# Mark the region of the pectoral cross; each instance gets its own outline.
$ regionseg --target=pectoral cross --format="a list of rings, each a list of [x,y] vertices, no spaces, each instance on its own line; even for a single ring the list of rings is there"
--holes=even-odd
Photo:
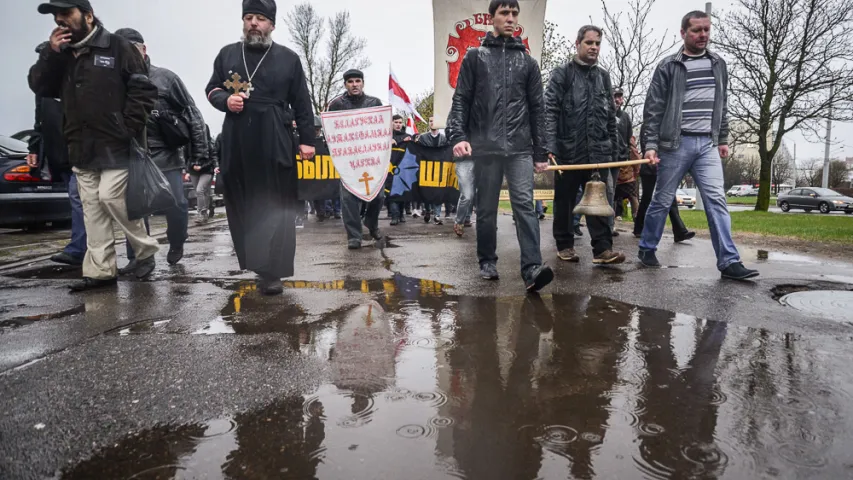
[[[371,181],[375,179],[366,172],[364,172],[361,179],[360,178],[359,182],[363,182],[365,184],[366,196],[370,196],[369,183]]]
[[[227,89],[233,89],[233,94],[238,94],[245,91],[248,97],[253,89],[251,83],[243,82],[239,73],[234,72],[230,80],[225,81],[223,84]]]

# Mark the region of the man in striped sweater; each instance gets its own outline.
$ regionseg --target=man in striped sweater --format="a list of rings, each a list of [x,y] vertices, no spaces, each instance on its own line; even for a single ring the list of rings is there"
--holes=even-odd
[[[727,67],[723,59],[707,49],[710,37],[711,21],[706,12],[692,11],[683,18],[681,32],[684,43],[683,50],[664,59],[656,68],[645,104],[641,141],[645,156],[654,165],[658,165],[658,180],[654,196],[646,214],[645,224],[639,248],[639,259],[647,267],[660,267],[656,253],[664,228],[667,215],[680,182],[686,173],[690,172],[704,200],[713,245],[717,258],[717,266],[724,279],[744,280],[758,276],[758,272],[744,267],[732,238],[730,217],[726,203],[721,159],[728,156]]]

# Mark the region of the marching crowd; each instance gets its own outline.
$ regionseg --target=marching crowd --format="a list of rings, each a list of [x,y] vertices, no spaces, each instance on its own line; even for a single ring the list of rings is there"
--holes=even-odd
[[[28,161],[33,168],[48,167],[67,182],[73,209],[71,242],[53,260],[83,266],[83,279],[71,287],[74,292],[115,285],[119,274],[146,278],[154,271],[157,242],[149,235],[147,219],[129,219],[126,196],[135,145],[141,145],[163,174],[177,202],[166,210],[169,264],[180,262],[188,232],[188,208],[183,185],[190,178],[197,191],[200,224],[212,217],[211,182],[219,172],[232,239],[241,269],[254,271],[262,294],[281,294],[281,278],[294,275],[295,233],[305,215],[296,196],[296,156],[312,159],[321,130],[312,108],[301,60],[294,52],[272,41],[276,12],[275,0],[243,0],[243,40],[221,48],[205,93],[211,105],[226,114],[221,135],[214,140],[184,83],[175,73],[151,62],[142,33],[127,27],[110,33],[98,19],[89,0],[52,0],[37,7],[40,13],[53,15],[57,27],[38,49],[38,60],[29,72],[29,84],[36,96],[36,131]],[[489,6],[493,27],[479,47],[468,51],[463,60],[445,133],[437,129],[430,118],[430,131],[416,137],[406,133],[401,116],[393,117],[395,146],[411,142],[432,147],[452,146],[460,192],[458,205],[424,205],[386,200],[383,194],[366,203],[342,188],[340,197],[305,205],[321,220],[330,217],[343,219],[349,250],[362,248],[362,225],[380,246],[385,241],[378,219],[384,206],[394,227],[411,217],[438,224],[452,217],[456,234],[462,236],[476,210],[477,253],[482,279],[497,280],[497,219],[500,190],[507,181],[521,254],[521,276],[529,293],[539,291],[552,281],[555,273],[542,261],[539,222],[546,217],[543,203],[533,199],[534,173],[543,173],[552,165],[583,165],[646,158],[649,165],[600,170],[610,204],[621,210],[622,200],[628,200],[634,219],[634,235],[640,238],[638,260],[647,267],[660,267],[656,252],[669,214],[677,243],[693,237],[679,217],[674,193],[685,174],[690,173],[704,198],[718,268],[724,278],[744,280],[759,274],[743,266],[734,243],[724,195],[720,157],[728,155],[727,74],[725,61],[707,48],[712,23],[704,12],[689,12],[682,21],[683,50],[664,59],[656,69],[645,104],[640,135],[635,137],[631,117],[622,109],[623,93],[598,62],[603,36],[601,28],[586,25],[578,32],[575,58],[554,70],[545,89],[538,65],[515,34],[521,7],[518,0],[492,0]],[[575,241],[582,236],[579,218],[573,214],[592,170],[555,171],[553,231],[560,261],[579,262]],[[613,250],[614,219],[587,215],[594,264],[623,264],[626,255]],[[356,69],[344,73],[345,93],[328,104],[328,112],[380,106],[383,102],[364,93],[364,74]],[[129,263],[120,270],[116,263],[113,224],[125,232]]]

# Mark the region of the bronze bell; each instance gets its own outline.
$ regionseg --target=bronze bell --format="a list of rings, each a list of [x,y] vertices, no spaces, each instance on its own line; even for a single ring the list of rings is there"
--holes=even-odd
[[[597,171],[593,173],[591,180],[585,186],[584,193],[581,201],[575,208],[573,213],[577,215],[581,215],[601,217],[615,217],[615,212],[608,202],[606,194],[606,184],[600,180],[599,174]]]

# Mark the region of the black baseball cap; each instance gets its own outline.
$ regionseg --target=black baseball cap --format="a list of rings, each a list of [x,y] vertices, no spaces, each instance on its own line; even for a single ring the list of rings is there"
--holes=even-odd
[[[54,14],[58,11],[73,8],[77,8],[85,12],[92,12],[93,10],[89,0],[52,0],[49,2],[40,4],[37,11],[41,14]]]

